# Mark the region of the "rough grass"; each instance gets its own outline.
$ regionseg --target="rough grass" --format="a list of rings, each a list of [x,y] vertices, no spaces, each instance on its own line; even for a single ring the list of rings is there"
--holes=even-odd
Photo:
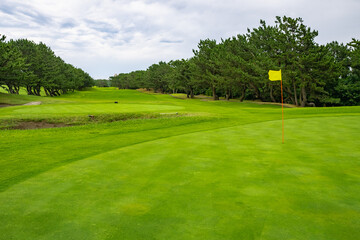
[[[164,114],[160,113],[149,113],[131,112],[126,113],[104,113],[92,115],[73,115],[66,116],[57,115],[59,116],[50,117],[49,115],[45,116],[33,116],[17,117],[11,118],[7,117],[0,120],[0,130],[23,129],[29,129],[48,128],[61,127],[83,125],[89,124],[110,123],[108,122],[125,121],[135,119],[169,118],[172,117],[187,116],[186,114],[172,113],[168,113]]]
[[[358,188],[360,181],[360,124],[360,107],[285,109],[285,144],[281,144],[281,108],[250,103],[220,102],[176,99],[166,95],[154,95],[130,91],[120,91],[112,89],[93,89],[53,99],[59,103],[35,106],[21,106],[0,109],[0,119],[41,118],[45,119],[83,117],[96,110],[100,114],[153,114],[162,118],[134,119],[61,128],[30,130],[5,130],[0,132],[0,220],[0,239],[358,239],[358,227],[360,223],[360,195]],[[171,117],[164,113],[173,113],[178,111],[187,116]],[[115,108],[112,102],[116,100],[120,102]]]

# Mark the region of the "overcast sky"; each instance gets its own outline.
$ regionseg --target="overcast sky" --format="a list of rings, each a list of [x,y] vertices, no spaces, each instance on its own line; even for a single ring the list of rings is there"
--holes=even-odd
[[[273,25],[276,16],[302,17],[306,25],[320,32],[315,41],[322,44],[333,41],[348,43],[353,38],[360,39],[360,0],[252,0],[248,1],[236,0],[139,0],[132,1],[118,0],[61,0],[57,1],[43,0],[0,0],[0,34],[6,35],[8,40],[22,38],[45,43],[59,56],[67,62],[81,68],[96,79],[102,78],[106,79],[116,73],[129,72],[137,70],[144,70],[154,63],[192,57],[192,49],[196,49],[199,40],[208,38],[218,40],[245,33],[250,28],[258,27],[260,18],[265,20],[268,25]]]

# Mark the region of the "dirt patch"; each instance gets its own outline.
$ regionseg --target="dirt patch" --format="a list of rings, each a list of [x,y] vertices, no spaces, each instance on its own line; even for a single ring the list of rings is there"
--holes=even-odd
[[[0,108],[5,107],[15,106],[17,105],[7,104],[2,104],[1,102],[0,107]]]
[[[65,127],[69,126],[69,125],[62,123],[51,123],[40,121],[42,122],[27,121],[23,121],[25,122],[18,122],[15,127],[11,127],[11,129],[21,129],[19,130],[32,129],[49,128]]]
[[[43,102],[39,101],[33,101],[35,102],[30,102],[22,105],[39,105]]]
[[[0,108],[5,107],[17,106],[24,105],[39,105],[43,102],[39,101],[33,101],[35,102],[31,102],[23,104],[12,104],[0,103]]]

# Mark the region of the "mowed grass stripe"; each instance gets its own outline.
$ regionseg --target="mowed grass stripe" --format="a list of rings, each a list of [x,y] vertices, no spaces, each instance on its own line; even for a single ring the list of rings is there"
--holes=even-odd
[[[239,118],[235,119],[215,119],[201,117],[166,119],[140,120],[134,120],[125,122],[84,126],[58,129],[47,129],[23,131],[6,131],[0,138],[4,139],[8,143],[1,148],[3,159],[0,163],[2,165],[0,191],[3,191],[12,185],[49,170],[105,151],[110,151],[116,148],[173,136],[202,131],[225,128],[234,126],[279,120],[266,120],[269,116],[262,119],[254,120],[248,117],[244,119]],[[24,154],[19,155],[17,149],[21,149]],[[34,145],[30,139],[31,138],[38,144]],[[62,140],[61,146],[57,143]],[[9,162],[12,157],[15,161]],[[17,162],[22,164],[20,166],[16,164]],[[280,124],[277,130],[280,131]],[[140,129],[135,127],[140,125]],[[270,119],[274,117],[271,115]]]
[[[119,122],[108,124],[98,124],[76,127],[53,129],[5,131],[0,137],[1,141],[8,142],[1,148],[0,173],[0,191],[3,191],[15,184],[49,170],[78,160],[121,147],[153,140],[169,136],[174,136],[218,127],[217,121],[211,120],[207,118],[195,118],[180,117],[171,119],[131,120],[123,123]]]
[[[134,102],[138,103],[143,101],[146,102],[155,101],[168,97],[165,95],[159,95],[145,94],[141,92],[134,90],[127,90],[125,89],[119,90],[116,88],[112,87],[110,88],[91,88],[84,91],[79,91],[60,96],[54,98],[59,99],[65,99],[77,102],[102,102],[106,101],[107,102],[111,101],[126,102]]]
[[[5,223],[0,232],[5,236],[20,239],[32,238],[61,239],[65,237],[95,239],[200,239],[249,239],[253,238],[272,239],[304,238],[309,239],[356,239],[359,215],[358,194],[356,189],[359,183],[359,140],[352,138],[354,132],[359,132],[358,117],[345,117],[334,126],[336,118],[296,119],[288,121],[286,144],[282,145],[278,129],[279,121],[253,124],[171,137],[126,147],[95,156],[54,169],[12,187],[0,195],[0,212]],[[329,143],[333,148],[329,153]]]
[[[98,124],[85,126],[55,129],[47,129],[20,131],[5,131],[0,137],[1,140],[7,143],[0,150],[2,158],[0,161],[0,191],[4,191],[9,187],[22,181],[54,168],[97,154],[117,148],[162,138],[196,132],[229,127],[257,122],[272,121],[266,120],[269,116],[256,121],[247,114],[246,118],[226,119],[199,117],[184,117],[168,119],[136,120],[106,124]],[[14,159],[9,162],[8,159]]]

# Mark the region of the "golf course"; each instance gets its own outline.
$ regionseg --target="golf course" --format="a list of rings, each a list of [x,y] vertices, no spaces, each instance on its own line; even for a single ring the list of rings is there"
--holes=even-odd
[[[54,97],[0,94],[0,102],[8,106],[0,108],[0,239],[87,239],[176,239],[180,240],[201,239],[211,240],[270,239],[360,239],[360,107],[313,107],[306,108],[284,107],[284,143],[282,143],[282,107],[278,105],[247,101],[217,101],[204,97],[186,98],[186,94],[157,94],[144,91],[94,87]],[[23,105],[37,101],[39,105]]]

